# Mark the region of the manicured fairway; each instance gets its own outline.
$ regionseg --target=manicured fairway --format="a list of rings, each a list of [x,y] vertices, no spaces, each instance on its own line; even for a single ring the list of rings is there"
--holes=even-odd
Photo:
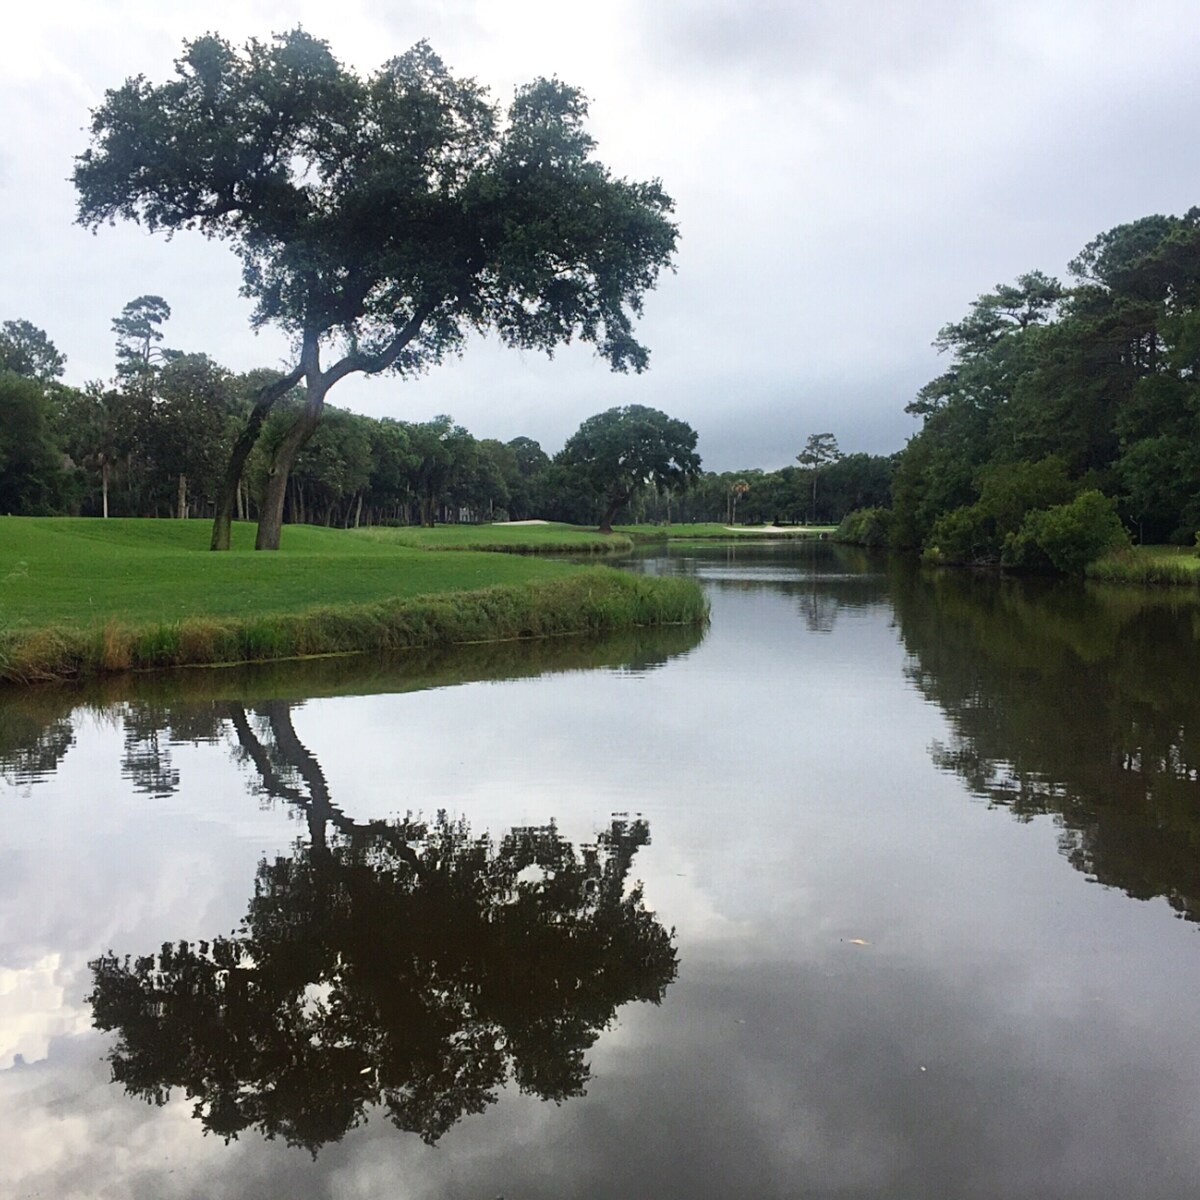
[[[474,549],[501,550],[526,554],[586,554],[628,551],[633,544],[630,538],[619,533],[604,536],[594,529],[553,522],[541,524],[440,525],[433,528],[407,527],[380,527],[352,531],[351,535],[385,544],[437,550],[467,550]]]
[[[67,624],[77,626],[100,624],[114,617],[130,623],[170,621],[188,616],[242,616],[303,611],[316,605],[352,604],[556,578],[571,572],[571,565],[541,558],[491,553],[434,554],[402,545],[398,540],[316,527],[290,526],[284,530],[283,549],[277,553],[253,552],[254,526],[235,524],[233,551],[212,554],[207,548],[211,525],[204,521],[0,517],[0,626]]]

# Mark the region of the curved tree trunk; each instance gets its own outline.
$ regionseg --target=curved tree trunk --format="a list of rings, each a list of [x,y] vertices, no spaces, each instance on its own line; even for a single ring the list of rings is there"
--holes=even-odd
[[[310,383],[304,407],[278,446],[268,473],[267,485],[259,518],[255,548],[259,550],[275,550],[279,549],[289,474],[299,452],[317,429],[323,412],[324,398],[327,387]]]
[[[598,531],[603,534],[613,534],[612,523],[617,514],[628,501],[628,496],[621,496],[610,501],[601,519]]]
[[[301,377],[301,368],[297,367],[289,374],[260,389],[252,409],[232,449],[216,505],[216,511],[210,545],[211,550],[226,550],[230,548],[232,516],[239,499],[239,490],[246,461],[274,404],[294,386]]]

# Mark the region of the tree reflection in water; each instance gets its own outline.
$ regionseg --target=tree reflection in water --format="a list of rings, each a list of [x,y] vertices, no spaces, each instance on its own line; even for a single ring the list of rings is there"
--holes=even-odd
[[[110,1057],[114,1079],[129,1092],[161,1106],[177,1089],[189,1097],[204,1128],[229,1139],[250,1128],[312,1150],[340,1138],[379,1105],[397,1127],[433,1143],[464,1115],[482,1111],[510,1079],[526,1092],[557,1103],[583,1093],[590,1072],[584,1055],[623,1004],[636,1000],[659,1003],[677,971],[673,935],[646,909],[640,885],[626,886],[633,858],[650,837],[646,822],[619,816],[593,845],[573,846],[554,827],[518,828],[496,841],[450,819],[354,822],[333,805],[321,767],[295,734],[289,703],[273,701],[253,715],[237,704],[225,707],[243,754],[254,764],[264,791],[304,810],[308,832],[289,855],[260,863],[248,913],[239,931],[207,941],[164,945],[158,954],[132,958],[109,953],[92,962],[94,1022],[118,1036]]]
[[[1191,596],[1040,582],[976,579],[963,572],[921,573],[898,571],[893,579],[893,597],[904,643],[912,656],[909,675],[923,695],[944,710],[952,737],[931,747],[934,764],[961,777],[974,794],[1025,819],[1048,813],[1058,821],[1062,851],[1077,869],[1136,898],[1164,897],[1185,918],[1200,922],[1200,710],[1195,693],[1200,671],[1200,609]]]

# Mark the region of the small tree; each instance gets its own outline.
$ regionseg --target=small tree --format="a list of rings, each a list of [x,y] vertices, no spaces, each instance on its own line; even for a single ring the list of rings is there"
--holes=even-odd
[[[661,411],[638,405],[614,407],[585,421],[567,442],[557,461],[566,468],[604,505],[599,532],[612,533],[612,520],[643,486],[652,486],[661,492],[670,487],[683,489],[699,477],[701,460],[695,452],[697,434],[687,423],[671,418]]]
[[[174,80],[157,86],[137,76],[109,93],[91,116],[92,145],[75,163],[79,223],[94,229],[121,216],[156,230],[196,229],[229,242],[243,263],[243,294],[254,300],[254,325],[277,324],[294,338],[294,362],[279,379],[263,386],[231,454],[213,532],[213,549],[228,548],[234,499],[245,461],[274,402],[300,382],[305,402],[272,457],[257,538],[258,548],[278,548],[288,472],[320,421],[328,389],[351,373],[418,372],[461,348],[468,330],[494,330],[506,345],[549,351],[574,337],[590,341],[615,370],[644,370],[648,353],[633,337],[632,318],[675,250],[676,228],[668,217],[673,204],[658,183],[617,180],[592,155],[584,96],[560,81],[540,79],[518,90],[504,120],[476,82],[454,77],[424,42],[364,79],[335,60],[326,43],[297,29],[266,42],[252,40],[239,50],[214,34],[185,43]]]
[[[750,485],[744,479],[738,479],[730,486],[731,506],[731,511],[730,524],[736,524],[736,518],[738,501],[750,490]]]

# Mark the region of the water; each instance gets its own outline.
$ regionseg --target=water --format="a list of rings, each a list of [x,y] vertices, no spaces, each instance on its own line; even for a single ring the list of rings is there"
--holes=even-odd
[[[6,695],[0,708],[0,1195],[22,1197],[390,1197],[531,1200],[657,1197],[1191,1197],[1200,1174],[1200,740],[1200,616],[1190,600],[922,573],[834,546],[675,548],[640,569],[696,573],[713,599],[711,629],[399,659],[147,678],[93,691]]]

